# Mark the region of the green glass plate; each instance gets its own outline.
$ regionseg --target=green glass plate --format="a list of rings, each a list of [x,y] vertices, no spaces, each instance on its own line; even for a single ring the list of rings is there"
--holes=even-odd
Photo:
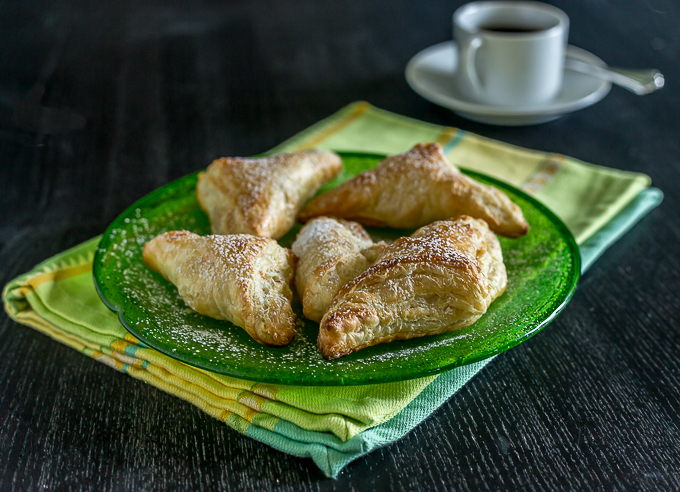
[[[174,286],[146,267],[142,260],[142,249],[145,242],[166,231],[185,229],[203,235],[210,233],[209,220],[199,207],[195,195],[196,173],[186,176],[155,191],[135,203],[114,221],[105,233],[94,258],[93,273],[96,287],[104,303],[118,314],[123,325],[139,340],[162,353],[194,366],[230,376],[263,382],[293,385],[351,385],[390,382],[430,375],[487,358],[513,347],[545,327],[567,303],[575,290],[580,270],[579,250],[567,227],[544,206],[519,190],[483,175],[466,171],[469,176],[502,189],[521,207],[531,228],[528,234],[518,239],[500,238],[508,274],[508,285],[505,292],[475,324],[455,332],[377,345],[331,362],[324,360],[319,353],[316,344],[318,325],[303,318],[299,300],[294,299],[294,308],[298,316],[297,335],[293,343],[285,348],[265,347],[255,342],[244,330],[229,323],[197,314],[186,306]],[[324,189],[330,188],[377,164],[385,156],[343,153],[344,172]],[[413,232],[386,229],[367,229],[374,238],[391,240]],[[297,225],[280,243],[289,248],[299,229]]]

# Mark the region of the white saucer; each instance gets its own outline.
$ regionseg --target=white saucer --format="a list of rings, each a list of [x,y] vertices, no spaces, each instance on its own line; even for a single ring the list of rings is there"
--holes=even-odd
[[[420,52],[409,61],[405,69],[406,80],[413,90],[429,101],[452,110],[461,116],[474,121],[497,125],[513,126],[538,124],[556,119],[564,114],[584,108],[598,102],[607,95],[611,87],[610,83],[592,76],[565,69],[563,83],[560,93],[552,100],[546,103],[531,107],[503,107],[470,101],[459,92],[454,80],[457,63],[457,48],[455,42],[449,41],[432,46]],[[570,45],[567,49],[567,57],[604,67],[605,63],[593,54]]]

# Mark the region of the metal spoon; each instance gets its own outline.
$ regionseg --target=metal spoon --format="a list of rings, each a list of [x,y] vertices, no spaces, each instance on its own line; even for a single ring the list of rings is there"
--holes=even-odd
[[[565,68],[582,73],[603,79],[620,86],[638,95],[645,95],[655,91],[663,87],[665,82],[663,74],[654,69],[645,69],[635,70],[596,66],[589,63],[571,58],[565,58]]]

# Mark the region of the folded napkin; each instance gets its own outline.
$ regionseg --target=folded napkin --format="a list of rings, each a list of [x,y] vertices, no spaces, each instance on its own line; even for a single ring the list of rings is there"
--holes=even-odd
[[[282,451],[301,457],[311,457],[327,476],[335,477],[346,464],[371,450],[399,439],[435,410],[488,363],[490,359],[449,371],[440,375],[396,383],[343,387],[301,387],[266,384],[224,376],[186,365],[149,348],[126,331],[112,312],[100,301],[92,281],[92,260],[99,238],[93,239],[45,261],[8,284],[2,292],[5,309],[11,317],[101,362],[190,402],[236,430]],[[584,270],[610,245],[662,200],[661,191],[649,187],[650,179],[645,175],[597,167],[565,156],[521,149],[459,130],[425,123],[386,112],[362,102],[352,104],[275,148],[270,152],[293,151],[314,147],[338,150],[391,154],[406,151],[418,142],[433,141],[440,142],[454,164],[499,178],[523,189],[550,207],[570,228],[580,245]]]

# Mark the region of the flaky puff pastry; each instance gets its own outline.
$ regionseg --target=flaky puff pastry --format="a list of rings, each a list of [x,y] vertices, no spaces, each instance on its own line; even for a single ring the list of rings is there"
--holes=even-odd
[[[186,304],[200,314],[220,320],[226,320],[245,329],[250,336],[261,344],[275,346],[286,346],[294,339],[296,317],[291,308],[292,293],[291,289],[294,273],[295,257],[291,251],[278,245],[275,240],[248,235],[202,236],[186,231],[172,231],[161,235],[146,243],[143,250],[143,258],[147,266],[175,285]]]
[[[499,242],[484,221],[467,216],[461,216],[454,219],[436,222],[418,230],[411,236],[398,239],[384,249],[373,266],[345,285],[339,292],[321,321],[317,345],[324,358],[332,360],[369,346],[395,340],[402,340],[457,330],[473,323],[485,313],[491,302],[504,292],[508,280]]]
[[[364,271],[373,263],[381,249],[386,246],[384,242],[375,244],[359,223],[326,217],[318,217],[308,222],[299,232],[295,241],[291,247],[298,259],[295,279],[297,291],[303,305],[303,313],[308,319],[319,322],[340,289],[348,282]]]
[[[437,220],[442,220],[464,214],[485,220],[493,231],[508,237],[518,237],[528,232],[528,225],[520,209],[507,195],[495,188],[481,184],[461,173],[445,156],[440,145],[433,143],[417,145],[407,153],[391,156],[383,160],[372,170],[365,172],[312,200],[301,212],[299,218],[302,223],[318,215],[330,215],[356,221],[368,226],[403,228],[414,228],[423,226]]]
[[[287,233],[295,223],[296,216],[306,201],[310,198],[326,183],[338,175],[342,168],[340,157],[333,152],[321,150],[310,150],[297,153],[285,153],[259,158],[223,158],[215,160],[204,173],[198,174],[197,197],[199,204],[209,217],[213,234],[230,234],[243,233],[278,239]]]

